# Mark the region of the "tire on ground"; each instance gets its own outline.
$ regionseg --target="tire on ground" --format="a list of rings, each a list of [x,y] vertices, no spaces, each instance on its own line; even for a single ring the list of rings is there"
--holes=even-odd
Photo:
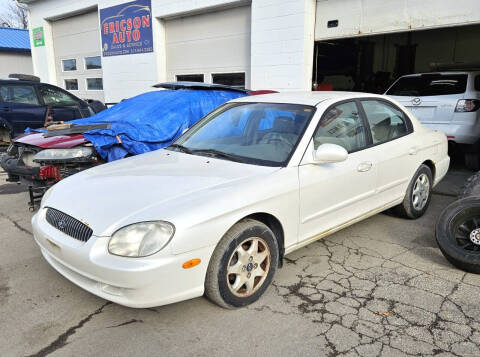
[[[448,261],[458,268],[468,272],[480,274],[480,251],[468,251],[462,248],[457,244],[454,231],[457,223],[468,216],[473,214],[479,217],[478,221],[480,222],[480,198],[476,197],[467,197],[456,201],[447,206],[441,214],[437,222],[435,232],[437,243],[441,251]]]
[[[432,188],[433,182],[432,173],[429,167],[423,164],[418,168],[407,188],[406,194],[402,203],[394,208],[394,212],[399,216],[410,219],[416,219],[422,216],[426,211],[429,205],[431,198]],[[416,180],[423,172],[428,177],[429,183],[429,189],[427,201],[422,209],[418,210],[414,207],[413,200],[413,192]]]
[[[205,283],[205,295],[213,302],[224,308],[230,309],[245,306],[254,302],[259,299],[271,283],[277,269],[279,260],[279,252],[278,243],[273,232],[264,224],[258,221],[251,219],[244,219],[233,226],[222,238],[215,249],[208,266]],[[228,286],[227,275],[227,267],[230,262],[230,258],[237,247],[246,239],[252,237],[259,237],[265,241],[270,251],[270,263],[269,270],[265,279],[260,287],[251,295],[247,297],[239,297],[233,294]]]

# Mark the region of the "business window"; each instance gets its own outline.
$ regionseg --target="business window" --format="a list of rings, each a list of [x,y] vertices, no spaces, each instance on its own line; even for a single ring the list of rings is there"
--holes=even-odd
[[[245,88],[245,73],[243,72],[241,73],[220,73],[212,74],[212,83],[217,84],[226,85],[241,88]]]
[[[95,56],[93,57],[85,57],[85,67],[87,70],[96,69],[102,69],[101,58],[100,56]]]
[[[179,81],[199,82],[204,82],[204,75],[202,74],[187,74],[183,75],[176,75],[176,80]]]
[[[76,63],[76,59],[65,59],[67,60],[62,60],[62,65],[63,71],[76,71],[77,69]]]
[[[89,78],[85,81],[87,81],[87,90],[103,90],[103,79],[101,78]]]
[[[70,90],[78,90],[78,80],[76,79],[65,79],[65,89]]]

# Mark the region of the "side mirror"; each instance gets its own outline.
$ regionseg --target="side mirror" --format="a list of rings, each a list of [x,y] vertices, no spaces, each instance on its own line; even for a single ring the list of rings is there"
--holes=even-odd
[[[348,153],[344,147],[334,144],[327,143],[319,146],[313,153],[313,159],[314,163],[333,163],[345,161],[348,157]]]

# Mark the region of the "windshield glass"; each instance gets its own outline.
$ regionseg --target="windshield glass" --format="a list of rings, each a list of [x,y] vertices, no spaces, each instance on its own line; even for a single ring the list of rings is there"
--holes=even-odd
[[[171,149],[179,150],[192,154],[212,156],[222,159],[269,166],[284,166],[290,158],[307,125],[315,111],[314,107],[292,104],[260,103],[229,103],[212,112],[194,126],[175,142]]]
[[[443,95],[460,94],[466,92],[467,74],[446,75],[438,74],[425,74],[425,75],[405,77],[400,78],[387,92],[386,95],[401,96],[432,96]]]

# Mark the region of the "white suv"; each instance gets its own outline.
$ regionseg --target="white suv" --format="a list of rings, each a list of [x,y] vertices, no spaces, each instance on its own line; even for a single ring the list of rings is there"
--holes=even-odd
[[[480,143],[480,99],[480,71],[451,72],[427,73],[407,75],[401,77],[384,93],[406,106],[422,124],[432,129],[443,131],[447,136],[449,143],[460,144],[461,148],[465,154],[465,163],[468,168],[475,170],[480,170],[480,157],[479,153]]]

